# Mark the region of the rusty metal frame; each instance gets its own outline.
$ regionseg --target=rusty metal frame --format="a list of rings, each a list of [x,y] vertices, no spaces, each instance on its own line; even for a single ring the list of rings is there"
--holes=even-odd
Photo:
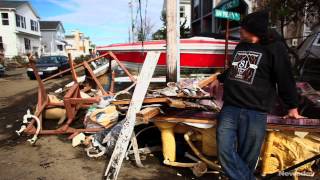
[[[34,115],[38,117],[41,125],[39,134],[53,135],[54,134],[73,134],[68,138],[71,138],[81,132],[95,132],[103,130],[105,128],[96,128],[76,129],[69,126],[73,121],[79,109],[84,107],[85,108],[89,107],[91,104],[99,102],[100,97],[88,98],[81,98],[79,85],[77,81],[77,75],[75,69],[83,66],[89,73],[89,74],[96,84],[101,91],[103,95],[108,95],[113,93],[114,87],[114,79],[115,75],[114,72],[110,72],[112,79],[110,90],[109,92],[106,92],[98,80],[89,64],[88,63],[108,56],[114,59],[129,77],[135,84],[136,80],[130,73],[127,69],[118,59],[112,52],[108,52],[96,58],[94,58],[74,66],[72,59],[70,54],[68,54],[70,68],[42,80],[39,75],[32,55],[29,56],[29,62],[30,66],[33,70],[35,76],[38,83],[38,100],[36,108],[36,111]],[[56,103],[50,102],[43,82],[63,74],[70,71],[71,71],[72,78],[74,83],[64,96],[63,103]],[[47,130],[43,129],[42,125],[43,123],[42,118],[42,114],[45,109],[51,107],[62,107],[66,108],[67,122],[57,129],[53,130]],[[37,122],[33,118],[28,125],[24,132],[28,134],[35,134],[36,132],[35,123]],[[111,70],[111,60],[108,62],[110,63],[109,70]]]

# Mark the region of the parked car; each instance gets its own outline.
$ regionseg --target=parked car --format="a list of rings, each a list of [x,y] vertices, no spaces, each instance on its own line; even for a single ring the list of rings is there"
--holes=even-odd
[[[1,63],[0,65],[0,77],[2,77],[4,75],[5,71],[5,69],[3,65]]]
[[[66,69],[70,67],[69,63],[68,62],[68,58],[65,56],[43,56],[36,61],[36,67],[41,78],[49,77],[50,76]],[[35,76],[32,68],[28,68],[27,70],[27,74],[30,79],[33,80],[35,79]]]
[[[313,27],[313,29],[311,35],[306,38],[298,48],[299,64],[298,68],[300,77],[299,80],[302,81],[308,82],[314,88],[318,90],[320,90],[320,25]]]

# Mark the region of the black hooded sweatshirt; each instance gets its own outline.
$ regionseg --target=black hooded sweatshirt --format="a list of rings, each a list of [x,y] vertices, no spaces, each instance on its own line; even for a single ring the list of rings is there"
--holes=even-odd
[[[256,110],[266,112],[270,111],[275,99],[277,92],[289,110],[298,106],[298,98],[294,79],[291,70],[291,66],[286,48],[281,41],[274,41],[265,45],[254,43],[240,42],[235,49],[232,62],[229,68],[223,73],[218,76],[218,81],[224,83],[224,92],[223,99],[225,105],[232,105],[238,107]]]

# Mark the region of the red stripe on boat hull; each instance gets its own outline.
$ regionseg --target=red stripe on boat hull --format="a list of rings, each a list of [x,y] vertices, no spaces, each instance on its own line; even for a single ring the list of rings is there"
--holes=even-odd
[[[180,65],[181,67],[200,68],[209,68],[224,67],[224,61],[225,57],[224,54],[205,54],[181,53],[180,56]],[[120,61],[134,63],[141,64],[143,63],[146,56],[146,52],[113,52]],[[158,63],[158,65],[166,65],[166,53],[161,53]],[[100,54],[105,53],[102,51],[100,51]],[[229,60],[231,56],[232,55],[229,55]]]
[[[225,41],[211,40],[206,40],[188,39],[181,39],[180,42],[182,44],[205,44],[218,45],[225,44]],[[96,46],[97,50],[103,50],[103,48],[121,47],[136,46],[140,46],[143,44],[140,42],[136,42],[134,43],[126,43],[114,44],[103,46]],[[166,45],[166,41],[162,40],[157,40],[153,41],[148,41],[143,43],[144,46],[153,45],[161,45],[165,46]],[[236,45],[239,43],[237,42],[229,41],[228,44],[231,45]]]

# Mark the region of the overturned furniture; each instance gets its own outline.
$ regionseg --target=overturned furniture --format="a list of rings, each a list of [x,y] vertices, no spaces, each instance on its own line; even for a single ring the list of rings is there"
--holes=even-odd
[[[112,94],[112,82],[111,84],[111,91],[106,92],[101,84],[97,78],[89,63],[100,59],[106,57],[110,57],[109,68],[110,76],[112,76],[111,67],[111,58],[116,61],[119,65],[127,74],[134,82],[135,80],[132,76],[121,63],[117,59],[112,52],[108,52],[96,58],[86,61],[75,66],[74,65],[69,53],[69,60],[70,68],[45,79],[41,80],[40,76],[38,75],[38,71],[35,65],[35,62],[32,56],[29,57],[30,66],[33,70],[39,86],[38,89],[38,97],[35,114],[33,115],[29,112],[24,116],[24,120],[20,130],[16,132],[20,135],[23,132],[30,134],[34,134],[33,138],[29,140],[32,144],[36,141],[38,134],[73,134],[69,137],[71,138],[81,132],[95,132],[103,130],[103,128],[91,128],[77,129],[70,127],[71,124],[75,119],[77,112],[82,108],[87,108],[94,103],[99,103],[102,96],[106,96]],[[71,71],[72,79],[73,81],[65,94],[61,100],[51,95],[48,95],[45,88],[44,81],[51,79],[69,71]],[[99,90],[101,95],[97,95],[93,97],[88,96],[84,97],[82,92],[78,83],[79,79],[75,70],[75,68],[78,68],[83,66],[87,73],[87,77],[90,77],[91,81],[94,82]],[[43,123],[44,116],[55,118],[60,118],[59,124],[62,124],[61,126],[58,129],[50,130],[43,129]],[[63,120],[66,116],[66,122],[62,125]]]

